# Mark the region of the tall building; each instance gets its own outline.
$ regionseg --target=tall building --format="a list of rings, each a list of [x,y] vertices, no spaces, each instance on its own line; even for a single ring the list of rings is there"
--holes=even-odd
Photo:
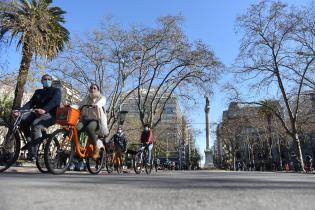
[[[237,163],[242,164],[247,167],[250,167],[254,170],[271,170],[273,162],[279,162],[279,154],[277,149],[279,146],[277,139],[277,127],[275,126],[276,118],[272,119],[273,124],[269,124],[262,114],[262,107],[258,106],[241,106],[233,101],[229,106],[227,110],[223,112],[222,122],[217,127],[216,153],[223,167],[233,169],[237,168]]]
[[[300,106],[300,112],[298,116],[298,120],[297,124],[298,124],[300,129],[299,134],[303,156],[309,155],[313,157],[313,161],[315,158],[315,91],[306,91],[302,93],[300,100],[301,101]]]
[[[154,96],[154,90],[148,94],[146,89],[141,90],[141,97],[148,95],[146,106],[146,111],[144,114],[145,118],[150,116],[150,112],[155,112],[153,119],[153,123],[160,119],[160,121],[153,131],[156,153],[155,155],[164,158],[175,160],[180,168],[186,161],[186,150],[188,143],[191,144],[190,136],[188,131],[187,124],[182,112],[176,95],[169,96],[168,93],[161,95]],[[142,129],[139,116],[140,116],[138,104],[139,102],[138,95],[135,91],[127,97],[122,104],[121,109],[128,112],[126,118],[124,126],[127,131],[129,136],[133,136],[135,138],[140,135]],[[155,110],[151,108],[151,104],[157,109]],[[163,112],[160,116],[160,114],[163,108]],[[134,131],[138,129],[138,133]]]
[[[223,150],[222,133],[222,125],[223,124],[219,123],[216,128],[216,139],[214,143],[214,154],[216,167],[222,168],[223,154]]]

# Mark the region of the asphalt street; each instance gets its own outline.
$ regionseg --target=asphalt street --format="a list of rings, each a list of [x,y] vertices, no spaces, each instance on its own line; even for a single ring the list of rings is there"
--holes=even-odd
[[[315,209],[315,174],[310,174],[259,172],[237,172],[215,171],[182,171],[166,172],[162,171],[154,172],[150,175],[142,174],[126,173],[120,175],[114,172],[110,174],[103,172],[99,175],[93,175],[83,172],[72,172],[61,175],[41,174],[35,170],[18,170],[12,169],[7,172],[0,174],[0,210],[7,210],[19,209],[28,210],[45,209],[49,210],[56,209],[85,209],[129,209],[182,209],[239,209],[243,210],[266,209]]]

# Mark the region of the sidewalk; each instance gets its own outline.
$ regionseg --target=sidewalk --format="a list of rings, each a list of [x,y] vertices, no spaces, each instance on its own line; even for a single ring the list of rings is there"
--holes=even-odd
[[[8,173],[12,172],[27,173],[41,173],[37,168],[35,165],[33,166],[23,166],[15,167],[11,167],[4,172],[10,172]]]

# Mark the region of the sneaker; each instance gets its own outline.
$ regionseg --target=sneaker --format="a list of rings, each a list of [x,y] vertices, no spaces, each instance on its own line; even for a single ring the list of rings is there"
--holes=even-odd
[[[74,171],[75,167],[75,166],[72,162],[70,166],[69,165],[69,170],[72,171]]]
[[[100,149],[97,147],[94,148],[92,159],[93,158],[94,159],[98,159],[100,156],[99,151],[100,153]]]

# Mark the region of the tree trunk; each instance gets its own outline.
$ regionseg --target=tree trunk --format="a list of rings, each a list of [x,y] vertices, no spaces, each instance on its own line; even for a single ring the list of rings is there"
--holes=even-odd
[[[268,129],[268,148],[269,146],[268,151],[269,149],[268,153],[268,157],[269,161],[272,161],[272,154],[271,149],[272,151],[272,144],[273,146],[272,141],[272,120],[271,116],[269,116],[267,117]]]
[[[236,154],[237,153],[233,152],[233,170],[236,171]]]
[[[305,172],[304,166],[303,155],[301,149],[301,147],[299,137],[297,133],[295,132],[294,136],[292,136],[293,138],[296,150],[297,158],[300,163],[300,168],[301,166],[300,170],[304,172]]]
[[[21,107],[22,99],[24,92],[24,87],[26,83],[32,57],[33,54],[26,45],[24,45],[22,51],[22,58],[21,62],[18,76],[17,81],[15,92],[15,95],[12,108],[14,111],[14,109],[18,109]]]

